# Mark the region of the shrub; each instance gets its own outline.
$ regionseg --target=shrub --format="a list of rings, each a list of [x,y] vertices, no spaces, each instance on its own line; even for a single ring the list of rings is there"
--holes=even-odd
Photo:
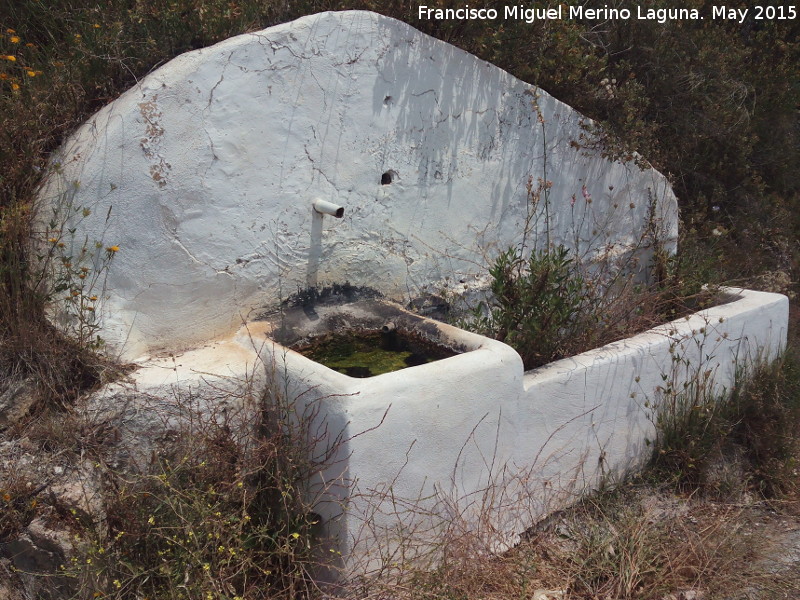
[[[648,249],[653,253],[652,264],[646,272],[650,283],[644,281],[635,254],[618,260],[598,260],[586,265],[564,246],[541,250],[533,250],[527,259],[523,258],[523,249],[514,246],[501,253],[489,267],[490,293],[488,300],[479,304],[461,325],[509,344],[519,352],[527,369],[543,365],[554,360],[587,351],[710,306],[720,300],[719,287],[705,285],[708,266],[705,257],[691,247],[678,256],[668,256],[657,239],[650,241],[650,234],[646,232],[637,249]]]
[[[490,268],[492,298],[475,311],[474,328],[512,346],[520,353],[526,368],[542,365],[568,353],[587,313],[587,299],[585,281],[576,271],[568,250],[563,245],[551,250],[533,251],[529,259],[523,258],[519,249],[511,248],[501,253]]]

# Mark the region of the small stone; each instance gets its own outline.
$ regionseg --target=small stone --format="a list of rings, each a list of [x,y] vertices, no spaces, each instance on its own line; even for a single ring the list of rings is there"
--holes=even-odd
[[[84,461],[76,470],[68,474],[61,483],[54,485],[51,489],[58,503],[77,516],[89,522],[99,523],[105,521],[106,516],[102,494],[102,487],[98,474],[90,461]]]
[[[18,538],[4,544],[0,544],[0,551],[9,557],[21,579],[27,597],[33,598],[50,599],[74,597],[73,583],[67,578],[57,574],[63,565],[75,553],[67,531],[51,529],[41,517],[33,520]]]
[[[15,423],[24,417],[29,411],[36,400],[35,390],[35,385],[32,380],[8,380],[4,382],[0,382],[0,429],[5,428]]]
[[[535,590],[529,600],[559,600],[566,597],[566,590],[552,590],[539,589]]]

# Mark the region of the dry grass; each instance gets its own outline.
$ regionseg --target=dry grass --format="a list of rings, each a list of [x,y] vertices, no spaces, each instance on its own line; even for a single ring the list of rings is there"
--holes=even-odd
[[[779,566],[788,549],[797,554],[800,535],[791,538],[780,534],[785,530],[800,530],[800,518],[777,515],[760,503],[730,504],[675,495],[649,486],[631,486],[590,498],[548,520],[548,526],[533,531],[522,544],[501,556],[471,557],[462,561],[453,558],[435,571],[415,573],[400,585],[388,586],[367,596],[403,599],[484,599],[591,600],[674,600],[691,591],[701,598],[791,598],[800,591],[797,563]]]
[[[795,476],[800,448],[797,432],[800,421],[800,360],[794,348],[790,348],[782,358],[771,364],[758,366],[754,372],[741,373],[731,393],[725,397],[714,396],[696,380],[686,393],[681,392],[663,397],[656,423],[658,431],[651,464],[658,476],[685,490],[700,490],[711,497],[724,497],[751,486],[767,497],[780,497],[796,493],[797,480]]]

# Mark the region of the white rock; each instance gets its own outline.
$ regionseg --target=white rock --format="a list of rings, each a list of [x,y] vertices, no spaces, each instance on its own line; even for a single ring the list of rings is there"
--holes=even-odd
[[[18,593],[21,598],[67,598],[74,597],[74,581],[67,577],[58,573],[75,553],[68,531],[61,529],[55,529],[39,516],[29,524],[21,534],[0,544],[0,551],[9,557],[25,593]],[[0,594],[2,599],[8,597]],[[0,593],[4,591],[0,585]],[[9,598],[17,598],[15,594]]]
[[[405,302],[426,285],[476,274],[497,249],[519,242],[529,204],[525,187],[530,177],[553,181],[547,200],[541,197],[534,222],[536,243],[542,247],[548,220],[553,243],[578,244],[580,253],[627,249],[640,239],[651,199],[658,201],[659,228],[671,249],[677,236],[677,202],[665,178],[655,171],[608,160],[569,145],[580,136],[582,116],[551,96],[462,51],[395,20],[367,12],[351,11],[314,15],[182,55],[156,71],[98,113],[68,140],[41,196],[63,215],[65,202],[92,212],[73,211],[74,241],[64,234],[65,250],[74,258],[87,238],[95,258],[84,263],[96,272],[108,255],[104,247],[119,246],[109,269],[87,293],[98,296],[104,339],[128,360],[153,351],[183,349],[234,331],[252,308],[272,304],[301,287],[343,281],[374,288]],[[319,197],[345,208],[343,220],[312,212],[312,202]],[[45,226],[52,213],[46,206],[40,214]],[[539,125],[533,103],[537,102],[545,123]]]

